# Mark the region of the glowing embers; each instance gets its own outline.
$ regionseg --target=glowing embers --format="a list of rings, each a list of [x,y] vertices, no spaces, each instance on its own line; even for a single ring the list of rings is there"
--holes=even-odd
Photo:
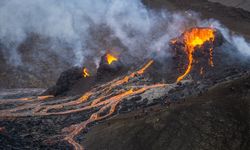
[[[109,65],[116,61],[118,61],[118,58],[115,56],[109,53],[108,54],[107,52],[106,57],[107,62]]]
[[[186,55],[187,53],[188,61],[188,65],[185,71],[182,75],[177,78],[177,82],[181,81],[184,78],[190,73],[194,61],[194,57],[193,55],[195,51],[197,48],[201,48],[204,44],[204,43],[208,42],[213,43],[213,42],[215,38],[215,29],[211,28],[193,28],[183,33],[182,42],[184,44],[184,48]],[[213,48],[211,48],[209,49],[210,57],[209,64],[212,66],[214,66],[213,61]],[[176,39],[173,39],[174,43],[175,43]]]
[[[83,70],[82,74],[84,78],[86,78],[90,76],[90,74],[87,68],[83,68]]]

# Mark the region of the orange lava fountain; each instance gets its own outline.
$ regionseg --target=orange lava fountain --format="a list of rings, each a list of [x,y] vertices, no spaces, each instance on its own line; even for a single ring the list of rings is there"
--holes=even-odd
[[[114,61],[118,61],[118,58],[108,53],[107,55],[106,53],[106,58],[107,62],[109,65],[113,63]]]
[[[82,73],[84,78],[91,76],[90,75],[90,74],[87,68],[83,68],[83,73]]]
[[[185,73],[178,77],[177,82],[181,81],[185,77],[189,74],[192,68],[193,60],[194,62],[193,54],[195,50],[197,47],[201,47],[205,42],[213,42],[215,38],[215,33],[214,35],[215,30],[211,28],[192,28],[191,30],[184,32],[183,39],[183,41],[185,45],[185,51],[188,56],[188,61],[189,61],[187,69],[186,69]],[[213,50],[211,47],[210,52],[210,65],[213,66],[212,54]]]

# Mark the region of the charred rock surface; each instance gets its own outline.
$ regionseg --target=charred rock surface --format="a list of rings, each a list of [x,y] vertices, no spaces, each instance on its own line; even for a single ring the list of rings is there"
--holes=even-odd
[[[70,69],[63,72],[60,76],[56,83],[56,85],[50,88],[43,93],[43,95],[55,95],[53,96],[61,95],[68,91],[74,84],[82,78],[83,78],[82,73],[82,68],[78,67],[74,67]]]

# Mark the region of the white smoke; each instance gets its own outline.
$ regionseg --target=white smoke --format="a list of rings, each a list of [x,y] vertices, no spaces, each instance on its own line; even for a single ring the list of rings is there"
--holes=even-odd
[[[229,29],[224,26],[218,21],[214,20],[210,20],[211,24],[211,26],[216,27],[214,28],[219,29],[225,39],[230,43],[239,51],[241,55],[248,57],[250,56],[250,43],[248,43],[244,37],[240,35],[237,35],[231,32],[230,31]]]
[[[93,51],[104,48],[98,46],[98,41],[94,40],[90,31],[91,28],[106,26],[111,30],[111,37],[117,38],[128,50],[139,56],[155,52],[161,55],[165,55],[168,48],[168,41],[172,38],[179,35],[188,27],[196,25],[205,26],[212,25],[220,29],[227,40],[234,44],[237,49],[245,55],[250,55],[250,45],[243,37],[230,35],[226,28],[221,26],[217,21],[211,20],[206,21],[200,20],[196,13],[191,12],[179,13],[170,13],[166,11],[160,11],[156,12],[148,9],[142,4],[140,0],[55,0],[2,0],[0,3],[0,42],[6,48],[1,48],[6,60],[15,65],[21,64],[22,61],[17,47],[27,38],[29,34],[34,33],[44,37],[49,38],[52,44],[51,51],[65,59],[69,57],[66,52],[61,50],[62,45],[66,44],[69,48],[67,53],[73,53],[75,57],[68,60],[73,60],[72,65],[80,65],[84,62],[86,57],[90,55],[95,55]],[[91,47],[89,44],[91,40]]]
[[[250,56],[250,43],[247,43],[245,39],[241,36],[233,36],[232,38],[232,42],[239,51],[245,56]]]

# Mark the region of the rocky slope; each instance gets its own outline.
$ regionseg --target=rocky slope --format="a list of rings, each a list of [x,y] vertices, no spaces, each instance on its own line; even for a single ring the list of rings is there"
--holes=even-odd
[[[71,149],[73,145],[69,144],[64,137],[71,135],[72,130],[77,129],[88,119],[90,115],[97,111],[99,117],[91,121],[79,134],[75,136],[76,141],[87,149],[95,150],[103,149],[110,150],[117,149],[121,150],[126,149],[132,150],[143,149],[149,150],[162,149],[239,149],[248,149],[250,136],[249,131],[250,122],[249,118],[250,102],[250,73],[245,73],[226,78],[223,82],[214,85],[206,90],[200,90],[201,84],[190,81],[185,81],[181,84],[155,85],[147,90],[134,83],[140,82],[146,89],[147,78],[136,77],[124,85],[117,86],[113,91],[106,91],[110,84],[103,85],[88,101],[84,102],[84,97],[74,96],[52,98],[34,97],[30,99],[8,99],[1,101],[0,108],[1,113],[0,120],[0,127],[1,149]],[[120,102],[114,114],[106,116],[109,111],[99,107],[91,107],[85,110],[89,100],[93,106],[105,102],[116,102],[118,99]],[[119,90],[127,89],[137,85],[133,93],[119,94]],[[108,99],[101,101],[94,98],[101,94],[101,97],[109,94],[113,93],[111,97],[107,96]]]
[[[208,149],[221,150],[237,150],[235,149],[247,150],[250,145],[250,129],[250,118],[249,114],[250,106],[250,76],[246,75],[239,78],[240,79],[226,81],[212,87],[206,92],[197,96],[186,98],[184,102],[171,104],[167,106],[158,106],[127,114],[117,116],[101,124],[94,127],[86,134],[85,139],[82,143],[88,148],[86,149],[97,150],[101,149],[106,150],[111,150],[115,149],[120,150],[136,150],[140,149],[151,150],[172,150],[176,149],[181,150],[191,149],[204,150]]]
[[[241,8],[247,11],[250,11],[250,1],[246,0],[208,0],[212,2],[217,2],[225,5],[228,6],[239,8]]]

